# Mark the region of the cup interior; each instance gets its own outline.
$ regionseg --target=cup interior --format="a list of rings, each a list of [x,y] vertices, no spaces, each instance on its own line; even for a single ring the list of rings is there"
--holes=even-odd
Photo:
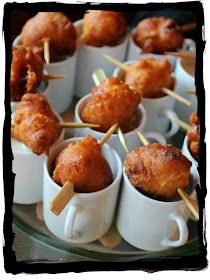
[[[195,78],[195,62],[193,63],[192,64],[191,60],[184,60],[180,58],[179,58],[177,63],[179,63],[180,67],[184,73],[188,78],[193,79]]]

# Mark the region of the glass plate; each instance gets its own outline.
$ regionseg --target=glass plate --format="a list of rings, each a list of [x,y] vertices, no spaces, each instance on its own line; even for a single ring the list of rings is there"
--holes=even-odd
[[[136,249],[136,248],[128,244],[126,241],[122,240],[120,244],[113,249],[108,248],[104,246],[98,241],[93,242],[85,244],[73,244],[65,242],[59,239],[52,234],[47,228],[44,222],[40,221],[36,216],[35,211],[36,204],[30,205],[25,205],[13,204],[13,222],[16,227],[24,232],[36,240],[54,248],[65,252],[71,254],[79,256],[84,257],[90,260],[107,261],[128,261],[148,259],[163,259],[174,258],[184,256],[195,255],[199,255],[199,240],[197,230],[197,224],[194,220],[189,220],[188,224],[189,230],[189,238],[187,243],[183,246],[178,248],[174,248],[159,252],[153,252]]]
[[[35,211],[36,204],[28,205],[13,204],[13,223],[17,228],[30,236],[38,242],[42,243],[71,255],[79,256],[88,260],[107,261],[128,261],[152,259],[169,259],[185,256],[199,255],[199,241],[196,222],[190,219],[188,223],[189,231],[189,238],[187,243],[183,246],[178,248],[174,248],[159,252],[153,252],[140,250],[130,245],[124,240],[116,247],[113,250],[104,246],[98,241],[86,244],[71,244],[63,241],[54,236],[47,228],[44,222],[41,222],[37,217]],[[64,121],[73,121],[74,116],[73,115],[74,109],[78,99],[74,97],[71,108],[61,115]],[[171,138],[169,143],[181,148],[185,134],[181,130],[172,138]],[[73,137],[73,129],[68,129],[65,133],[65,138]]]

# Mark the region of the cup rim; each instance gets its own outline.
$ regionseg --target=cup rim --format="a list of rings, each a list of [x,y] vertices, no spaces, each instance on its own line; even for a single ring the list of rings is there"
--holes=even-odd
[[[119,157],[119,156],[113,148],[111,148],[111,146],[106,143],[105,143],[102,148],[102,151],[104,147],[109,150],[109,152],[113,154],[115,158],[115,163],[117,167],[116,171],[116,175],[111,184],[103,189],[98,191],[83,193],[76,192],[76,195],[82,198],[85,197],[87,198],[93,195],[99,196],[100,195],[107,191],[107,189],[111,189],[111,188],[115,187],[116,183],[121,179],[122,173],[122,163]],[[57,144],[53,147],[53,150],[51,150],[49,156],[45,158],[44,163],[44,175],[48,181],[49,182],[51,183],[52,187],[59,191],[61,189],[61,185],[60,187],[56,182],[55,183],[49,173],[48,167],[50,162],[49,161],[50,156],[54,151],[54,150],[59,148],[59,146],[63,146],[64,144],[64,148],[70,143],[74,141],[77,141],[83,139],[83,137],[74,137],[65,140]],[[60,150],[58,150],[58,151],[54,157],[54,161],[56,156]],[[108,163],[109,165],[109,161],[106,159]]]
[[[132,192],[139,197],[142,198],[151,203],[155,203],[161,205],[171,206],[175,205],[179,204],[178,205],[183,203],[183,199],[180,198],[179,200],[175,201],[167,201],[157,200],[153,198],[151,198],[143,194],[136,189],[131,183],[126,173],[125,172],[125,168],[123,164],[123,174],[124,184],[125,184],[127,188],[131,189]],[[192,161],[192,164],[190,172],[190,177],[191,175],[194,179],[195,181],[197,177],[197,181],[198,179],[198,172],[196,167],[194,163]],[[190,197],[192,197],[196,191],[194,186],[192,189],[192,192],[190,193]],[[196,172],[195,173],[195,174],[192,173]]]
[[[143,105],[141,103],[138,105],[138,109],[141,113],[142,118],[141,121],[140,125],[133,130],[126,133],[123,133],[125,137],[134,134],[136,134],[135,130],[138,129],[144,130],[143,129],[146,123],[146,117],[147,119],[146,111]],[[91,92],[80,99],[77,103],[75,107],[75,117],[80,121],[78,122],[84,123],[82,120],[80,116],[81,108],[82,104],[91,96]],[[106,133],[95,130],[91,128],[86,128],[91,131],[92,131],[102,138],[105,134]],[[111,138],[115,138],[119,136],[117,134],[113,134],[112,133]]]
[[[11,135],[11,140],[12,138],[18,142],[25,145],[26,146],[28,150],[26,151],[13,151],[12,149],[12,152],[13,154],[26,156],[26,155],[30,156],[28,155],[40,156],[44,155],[43,153],[40,155],[36,155],[36,154],[32,152],[31,148],[27,146],[23,143],[20,141],[13,138],[12,136]],[[62,128],[60,133],[58,137],[55,142],[50,145],[50,148],[54,147],[53,146],[58,144],[64,137],[65,132],[63,128]],[[63,120],[62,118],[57,112],[53,111],[57,118],[58,118],[59,122],[62,122]],[[11,149],[12,147],[12,142],[11,144]]]

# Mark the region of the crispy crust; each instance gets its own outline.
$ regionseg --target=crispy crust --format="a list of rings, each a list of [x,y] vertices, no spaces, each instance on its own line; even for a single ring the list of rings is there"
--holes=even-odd
[[[11,75],[10,82],[10,92],[11,100],[16,101],[20,101],[23,94],[27,92],[32,92],[36,91],[37,87],[42,79],[43,73],[43,69],[44,65],[42,59],[29,48],[26,48],[22,46],[13,46],[12,51]]]
[[[108,186],[112,183],[113,179],[112,171],[108,163],[102,154],[101,147],[98,143],[96,139],[88,135],[81,140],[77,142],[71,143],[57,156],[55,163],[55,168],[53,174],[53,179],[57,184],[61,185],[65,184],[67,180],[73,182],[75,191],[78,192],[91,192],[98,191]]]
[[[105,132],[110,128],[113,124],[118,123],[123,130],[125,130],[129,122],[133,122],[133,118],[135,118],[135,113],[137,109],[139,103],[141,99],[139,95],[128,87],[129,86],[118,79],[113,77],[110,77],[103,81],[100,85],[93,88],[92,93],[81,113],[81,117],[84,122],[94,123],[100,125],[100,131]]]
[[[139,22],[139,23],[134,34],[134,40],[138,46],[142,49],[144,53],[157,53],[161,54],[167,51],[173,51],[178,49],[182,47],[184,38],[181,28],[178,25],[173,19],[168,19],[163,17],[155,18],[147,18]],[[155,37],[146,38],[151,35]]]
[[[44,41],[48,40],[50,44],[50,56],[51,60],[56,57],[68,55],[72,55],[76,48],[76,40],[77,38],[76,31],[72,23],[63,13],[57,12],[39,12],[32,18],[27,21],[22,30],[21,35],[22,44],[25,46],[29,46],[33,48],[35,52],[37,52],[43,56],[43,45]]]
[[[126,23],[124,18],[121,14],[117,12],[107,11],[92,10],[88,10],[84,16],[83,21],[83,34],[82,36],[86,44],[97,47],[101,47],[106,45],[111,46],[117,45],[119,41],[126,33]]]
[[[173,81],[171,74],[172,68],[171,70],[171,65],[167,59],[163,59],[159,61],[153,58],[146,58],[128,66],[128,70],[125,75],[125,82],[142,97],[149,98],[155,98],[160,97],[165,95],[161,92],[161,87],[171,88]]]
[[[200,147],[200,121],[198,116],[196,112],[193,112],[190,117],[189,120],[189,121],[192,126],[188,131],[187,134],[190,144],[189,146],[190,150],[191,153],[193,157],[194,157],[197,161],[199,157]]]
[[[177,192],[177,188],[184,188],[188,185],[191,163],[186,157],[182,155],[181,151],[171,145],[161,145],[156,143],[140,147],[127,154],[124,165],[125,165],[125,171],[132,185],[138,189],[142,190],[147,193],[155,197],[161,197],[166,199],[175,197]]]
[[[22,142],[26,145],[31,148],[32,151],[38,155],[43,153],[48,154],[50,145],[54,143],[57,138],[59,134],[59,124],[57,119],[50,107],[45,96],[41,94],[34,94],[28,93],[23,96],[21,101],[18,105],[16,111],[16,115],[14,125],[12,129],[12,137]]]

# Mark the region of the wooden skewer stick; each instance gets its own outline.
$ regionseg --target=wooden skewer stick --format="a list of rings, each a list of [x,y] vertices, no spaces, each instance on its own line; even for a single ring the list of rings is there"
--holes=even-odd
[[[61,124],[60,122],[60,127],[65,128],[84,128],[88,127],[93,128],[97,128],[101,126],[97,124],[86,123],[70,122],[62,122]]]
[[[67,77],[66,75],[53,74],[49,74],[47,75],[43,75],[42,80],[58,79],[68,78]]]
[[[179,188],[178,187],[177,191],[181,197],[185,202],[188,207],[193,214],[197,221],[198,219],[199,221],[199,209],[197,201],[194,201],[186,192]]]
[[[196,23],[194,22],[189,23],[185,24],[180,27],[183,32],[185,32],[196,28]]]
[[[67,181],[59,191],[53,199],[50,206],[50,210],[56,215],[59,215],[63,210],[76,193],[74,190],[74,185],[72,182],[68,181]],[[99,141],[98,142],[101,146],[106,142],[116,129],[117,128],[117,124],[114,124],[107,132],[103,138]]]
[[[179,95],[173,91],[167,88],[163,87],[161,88],[162,92],[163,92],[168,95],[174,98],[185,105],[190,106],[191,106],[191,102],[187,99]]]
[[[166,55],[171,55],[177,57],[188,59],[194,59],[192,60],[196,59],[196,54],[193,52],[185,51],[181,51],[183,52],[165,52]]]
[[[117,129],[119,139],[122,145],[126,152],[127,154],[129,152],[126,142],[124,136],[120,127],[118,127],[118,131]]]
[[[74,185],[72,182],[68,181],[62,186],[62,187],[53,199],[50,206],[50,210],[56,215],[59,215],[68,203],[73,197],[75,194],[74,189]]]
[[[139,137],[140,141],[142,142],[144,146],[148,145],[149,143],[145,136],[144,137],[144,133],[143,135],[137,128],[136,131],[136,132]]]
[[[195,90],[191,89],[184,89],[185,92],[191,94],[195,94],[196,93]]]
[[[59,123],[59,126],[63,128],[84,128],[88,127],[93,128],[97,128],[101,126],[97,124],[86,123],[70,122],[61,122],[63,123]],[[11,127],[14,127],[14,123],[11,123]]]
[[[117,129],[118,125],[117,123],[111,126],[111,127],[106,133],[101,140],[98,140],[98,143],[102,146],[110,137],[115,131]]]
[[[192,127],[190,125],[179,119],[171,116],[168,116],[169,119],[177,124],[183,129],[186,131],[187,131]]]
[[[128,67],[121,62],[110,56],[105,54],[103,54],[103,57],[115,65],[119,67],[125,71],[127,71],[129,67]]]
[[[106,79],[106,77],[105,73],[103,69],[99,69],[95,71],[92,75],[93,80],[96,86],[98,86],[102,81]]]
[[[49,45],[49,41],[47,40],[45,41],[44,42],[44,57],[46,64],[49,64],[50,62],[50,56]]]

